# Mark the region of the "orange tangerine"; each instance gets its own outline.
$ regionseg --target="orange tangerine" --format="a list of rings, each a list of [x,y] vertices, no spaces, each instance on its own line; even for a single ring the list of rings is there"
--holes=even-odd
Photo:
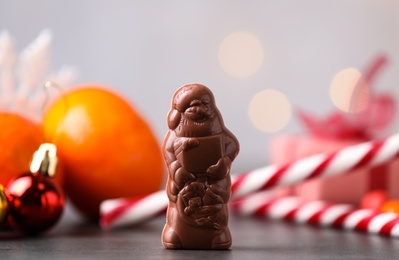
[[[30,163],[35,152],[43,141],[44,137],[40,126],[32,121],[18,114],[7,112],[0,112],[0,183],[5,187],[10,180],[24,173],[29,171]]]
[[[44,129],[46,140],[56,143],[60,160],[65,167],[65,188],[70,199],[77,209],[90,219],[97,219],[99,215],[99,204],[104,200],[114,198],[140,196],[146,195],[160,189],[163,179],[164,169],[160,146],[150,127],[135,109],[122,97],[108,87],[88,84],[75,87],[67,92],[50,106],[44,117]]]
[[[380,211],[383,212],[388,212],[399,213],[399,200],[389,200],[387,201],[381,205]]]

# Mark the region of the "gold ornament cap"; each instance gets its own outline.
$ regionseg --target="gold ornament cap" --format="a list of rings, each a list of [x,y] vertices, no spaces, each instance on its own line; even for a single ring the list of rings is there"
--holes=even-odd
[[[56,145],[49,143],[45,143],[41,144],[38,150],[34,153],[32,163],[31,161],[30,170],[33,173],[37,173],[37,172],[41,174],[47,175],[50,177],[54,177],[56,170],[58,159],[56,153],[57,153],[57,149]]]
[[[0,183],[0,226],[6,222],[8,210],[8,203],[4,188]]]

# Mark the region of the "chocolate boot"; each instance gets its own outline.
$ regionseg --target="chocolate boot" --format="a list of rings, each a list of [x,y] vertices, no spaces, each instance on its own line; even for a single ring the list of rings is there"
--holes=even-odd
[[[232,244],[232,240],[230,231],[228,227],[227,227],[223,229],[222,232],[215,236],[213,240],[212,239],[211,249],[226,249],[230,248],[231,244]]]
[[[181,242],[177,234],[175,233],[173,228],[172,228],[167,224],[166,224],[163,231],[162,236],[162,242],[165,248],[170,249],[181,249],[182,247]]]

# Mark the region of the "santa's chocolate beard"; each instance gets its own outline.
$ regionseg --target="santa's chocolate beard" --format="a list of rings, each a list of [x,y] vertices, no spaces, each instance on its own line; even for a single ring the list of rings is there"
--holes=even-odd
[[[183,137],[201,137],[213,135],[221,133],[220,124],[217,124],[217,118],[209,118],[203,121],[198,121],[192,120],[183,116],[181,121],[177,129],[176,130],[178,136]]]

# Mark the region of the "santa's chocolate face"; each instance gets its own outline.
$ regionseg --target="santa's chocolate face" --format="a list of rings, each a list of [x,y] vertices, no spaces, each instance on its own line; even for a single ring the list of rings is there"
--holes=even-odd
[[[214,115],[212,110],[210,106],[210,97],[206,95],[205,96],[195,99],[191,101],[189,106],[184,112],[185,118],[194,122],[200,124],[209,119]]]
[[[173,106],[176,112],[171,114],[170,120],[175,121],[176,125],[175,130],[177,136],[194,137],[208,136],[218,134],[222,132],[222,128],[220,124],[221,121],[219,113],[216,107],[213,95],[207,87],[198,84],[194,89],[192,85],[187,85],[179,90],[175,95],[173,101]]]

